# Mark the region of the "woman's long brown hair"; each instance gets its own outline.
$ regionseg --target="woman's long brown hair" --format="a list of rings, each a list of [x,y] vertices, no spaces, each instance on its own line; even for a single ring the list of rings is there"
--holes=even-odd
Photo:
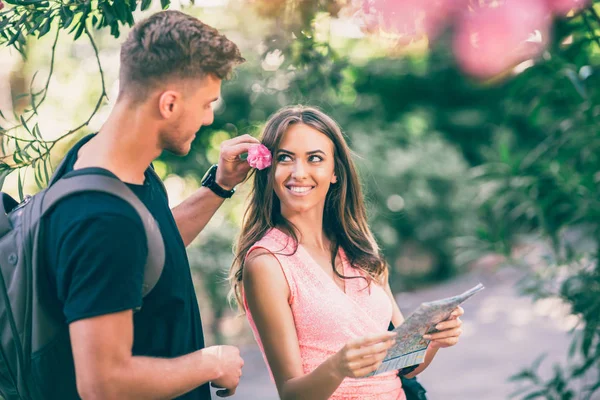
[[[332,264],[337,275],[342,278],[347,278],[340,274],[335,267],[335,260],[339,247],[343,248],[351,265],[363,271],[369,283],[374,279],[379,281],[384,275],[387,268],[367,223],[366,211],[358,175],[351,157],[351,152],[340,129],[334,120],[314,107],[292,106],[281,109],[269,118],[261,136],[261,142],[275,155],[278,150],[282,137],[291,125],[300,123],[309,126],[326,135],[334,144],[335,173],[338,183],[332,184],[326,197],[323,221],[324,233],[332,244]],[[274,170],[277,166],[274,158],[271,168],[254,171],[253,184],[249,197],[249,203],[243,218],[243,226],[234,250],[235,256],[229,275],[229,280],[239,308],[243,310],[241,290],[245,257],[250,248],[272,228],[277,227],[292,237],[297,250],[298,240],[294,226],[281,215],[280,202],[274,191]]]

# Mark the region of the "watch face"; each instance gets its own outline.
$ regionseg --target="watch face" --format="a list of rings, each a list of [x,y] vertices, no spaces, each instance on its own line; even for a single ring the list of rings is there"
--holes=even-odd
[[[205,186],[212,184],[213,181],[214,183],[214,179],[216,174],[217,165],[213,165],[205,174],[202,180],[201,184]]]
[[[226,198],[230,198],[236,190],[234,189],[229,191],[222,188],[216,183],[216,175],[217,165],[215,164],[209,169],[203,178],[201,185],[212,190],[216,194],[221,197]]]

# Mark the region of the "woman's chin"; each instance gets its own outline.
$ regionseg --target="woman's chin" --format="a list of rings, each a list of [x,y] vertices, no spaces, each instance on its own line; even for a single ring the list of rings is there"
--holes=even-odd
[[[282,213],[285,215],[296,215],[307,214],[315,208],[315,204],[310,203],[296,200],[294,201],[282,203]]]

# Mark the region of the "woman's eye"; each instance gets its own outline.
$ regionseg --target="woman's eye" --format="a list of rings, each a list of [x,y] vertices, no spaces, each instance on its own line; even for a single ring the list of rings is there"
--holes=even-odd
[[[282,154],[278,156],[277,161],[279,162],[283,162],[291,160],[291,157],[289,155],[285,154]]]
[[[309,161],[312,162],[319,162],[324,160],[319,156],[315,155],[314,155],[313,155],[309,157]]]

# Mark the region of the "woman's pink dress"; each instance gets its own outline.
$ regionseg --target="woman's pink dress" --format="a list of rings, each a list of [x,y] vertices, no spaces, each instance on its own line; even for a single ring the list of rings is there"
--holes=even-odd
[[[328,358],[340,350],[349,341],[359,337],[386,332],[392,316],[392,305],[390,299],[382,287],[373,282],[368,289],[365,279],[345,279],[345,293],[338,286],[312,258],[300,244],[295,254],[289,256],[294,250],[293,240],[280,230],[273,228],[248,251],[248,255],[257,248],[262,248],[272,253],[278,260],[289,286],[291,294],[289,302],[294,318],[304,373],[309,374]],[[329,399],[344,400],[405,400],[400,380],[394,371],[376,376],[360,379],[346,378]],[[244,305],[251,328],[266,361],[264,350],[253,319],[244,296]],[[351,267],[344,252],[340,250],[344,276],[359,276],[359,270]]]

